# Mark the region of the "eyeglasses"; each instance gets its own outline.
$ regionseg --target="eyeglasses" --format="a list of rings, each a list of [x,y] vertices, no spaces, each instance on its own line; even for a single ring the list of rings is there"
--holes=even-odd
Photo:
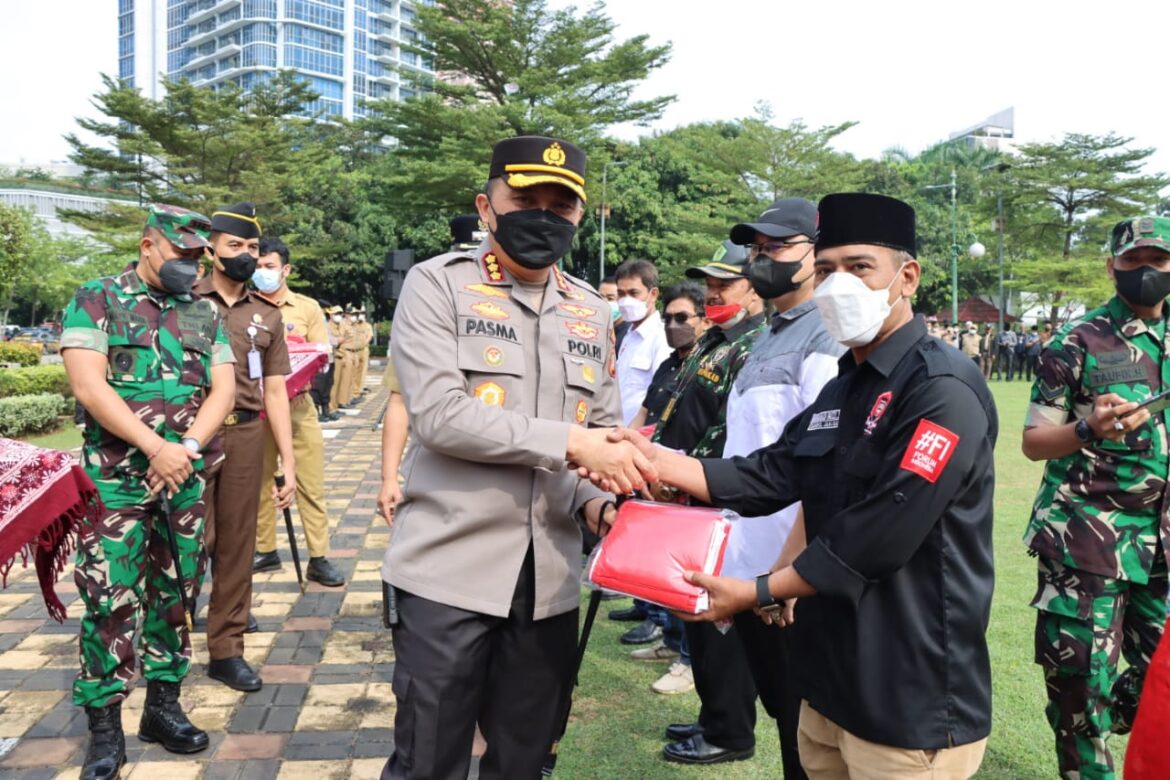
[[[667,324],[674,323],[680,325],[686,324],[689,319],[698,317],[698,314],[690,314],[683,312],[676,312],[674,313],[668,313],[663,315],[664,322]]]
[[[816,242],[808,239],[803,240],[783,241],[771,241],[758,244],[749,244],[748,247],[749,254],[753,257],[760,254],[774,255],[778,254],[786,249],[803,244],[812,244]]]

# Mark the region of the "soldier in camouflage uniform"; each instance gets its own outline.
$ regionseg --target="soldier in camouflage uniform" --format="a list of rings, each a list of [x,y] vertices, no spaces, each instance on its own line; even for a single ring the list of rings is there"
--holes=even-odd
[[[190,293],[211,225],[204,215],[170,206],[152,206],[140,244],[138,263],[127,272],[83,284],[64,311],[61,345],[65,367],[75,395],[86,411],[82,458],[85,470],[97,486],[104,508],[100,521],[80,527],[75,579],[85,609],[80,630],[80,673],[73,686],[73,702],[86,708],[92,738],[81,777],[94,780],[116,776],[125,757],[120,708],[136,672],[134,637],[141,613],[143,673],[148,687],[138,738],[182,754],[206,749],[208,736],[189,722],[178,701],[180,685],[190,667],[191,643],[175,566],[180,565],[192,600],[199,589],[205,504],[202,495],[208,471],[223,458],[216,435],[234,397],[233,358],[216,308]],[[170,495],[170,522],[159,513],[160,491]],[[172,560],[170,540],[173,528],[181,560]]]
[[[1148,217],[1125,220],[1114,228],[1107,267],[1118,292],[1109,302],[1064,327],[1041,354],[1022,443],[1027,457],[1048,460],[1024,539],[1039,562],[1039,585],[1031,606],[1037,608],[1035,661],[1043,668],[1049,700],[1046,712],[1055,734],[1060,773],[1067,778],[1114,778],[1113,761],[1105,742],[1109,735],[1127,733],[1132,725],[1147,666],[1162,633],[1167,594],[1166,544],[1170,541],[1170,508],[1165,499],[1170,468],[1165,411],[1140,410],[1137,403],[1170,387],[1169,338],[1164,300],[1170,292],[1170,219]],[[1123,674],[1117,672],[1121,656],[1130,664]]]

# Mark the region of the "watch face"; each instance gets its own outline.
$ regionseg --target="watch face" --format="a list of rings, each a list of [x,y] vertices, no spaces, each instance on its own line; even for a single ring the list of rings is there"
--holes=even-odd
[[[783,612],[784,606],[783,602],[782,603],[774,604],[761,608],[761,612],[765,613],[774,618],[779,616]]]

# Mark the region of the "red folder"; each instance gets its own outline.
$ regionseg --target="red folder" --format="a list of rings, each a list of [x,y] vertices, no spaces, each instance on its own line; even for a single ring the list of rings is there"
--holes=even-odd
[[[684,571],[699,571],[714,575],[720,575],[730,527],[723,510],[630,500],[621,505],[611,529],[598,546],[589,565],[589,580],[597,586],[642,599],[680,612],[699,613],[708,607],[707,591],[685,581]]]

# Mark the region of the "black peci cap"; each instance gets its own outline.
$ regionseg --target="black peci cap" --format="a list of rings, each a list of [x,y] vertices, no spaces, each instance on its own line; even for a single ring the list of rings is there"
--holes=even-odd
[[[823,197],[818,205],[820,231],[816,244],[816,251],[841,245],[864,244],[883,246],[904,251],[916,257],[916,217],[914,209],[903,201],[886,196],[868,193],[835,193]]]
[[[567,187],[585,201],[585,179],[586,155],[580,148],[566,141],[544,136],[521,136],[501,141],[494,146],[489,172],[489,179],[502,178],[512,188],[523,188],[548,183],[557,184]]]
[[[261,233],[260,225],[256,217],[255,204],[245,202],[224,207],[212,213],[211,222],[211,231],[220,232],[246,239],[260,237]]]

